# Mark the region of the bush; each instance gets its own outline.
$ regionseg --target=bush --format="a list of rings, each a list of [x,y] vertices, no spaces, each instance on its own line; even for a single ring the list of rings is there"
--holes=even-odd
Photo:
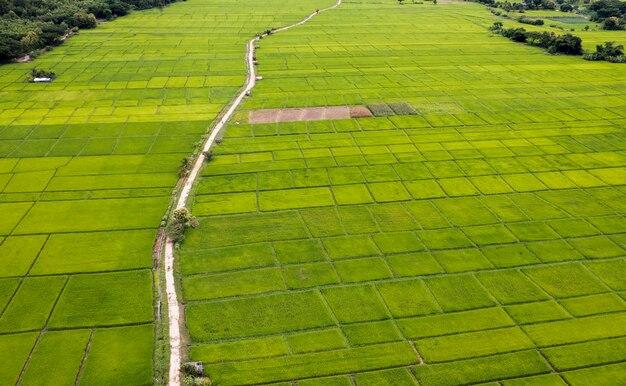
[[[185,157],[184,159],[183,157],[181,164],[179,168],[179,177],[182,178],[189,176],[190,173],[193,168],[193,158],[191,157]]]
[[[97,27],[97,22],[96,18],[92,13],[88,14],[84,12],[78,12],[73,15],[72,21],[72,25],[81,29],[91,29]]]
[[[559,10],[562,12],[570,12],[574,9],[572,5],[565,3],[560,5]]]
[[[625,26],[624,21],[616,17],[608,17],[602,22],[601,27],[604,30],[624,30]]]
[[[596,61],[603,60],[615,63],[626,63],[626,56],[624,56],[624,45],[615,45],[615,42],[605,42],[605,45],[596,45],[596,51],[592,53],[586,51],[583,57],[585,60]]]
[[[109,2],[109,6],[112,13],[117,16],[123,16],[129,13],[130,11],[130,7],[128,4],[118,1],[114,0]]]
[[[497,33],[501,33],[501,31],[503,27],[503,23],[501,22],[494,22],[492,26],[489,29],[489,30]]]
[[[495,24],[490,29],[514,41],[545,48],[552,54],[561,53],[568,55],[582,55],[582,40],[578,37],[570,34],[560,35],[556,35],[553,33],[532,31],[528,33],[524,28],[510,29],[499,29]]]
[[[45,45],[52,46],[56,46],[62,42],[61,37],[67,33],[68,33],[68,26],[64,23],[58,25],[50,22],[49,22],[42,25],[41,30],[41,37]]]
[[[517,28],[515,29],[502,29],[501,32],[503,36],[508,38],[511,40],[518,42],[526,42],[527,38],[526,31],[524,28]]]
[[[614,17],[619,18],[626,14],[626,3],[619,0],[600,0],[590,4],[588,8],[592,13],[592,21],[601,22],[610,17]]]
[[[167,235],[174,243],[178,244],[183,242],[185,237],[185,232],[188,228],[198,226],[197,222],[190,211],[186,208],[175,209],[171,216],[167,228]]]
[[[582,46],[582,39],[579,38],[570,34],[556,36],[550,43],[548,49],[550,53],[562,53],[568,55],[580,55],[583,53]]]
[[[54,79],[56,78],[56,74],[52,71],[34,68],[32,68],[28,78],[28,82],[32,82],[35,78],[47,78]]]
[[[532,19],[525,16],[523,16],[518,19],[518,22],[531,25],[544,25],[544,20],[540,19]]]

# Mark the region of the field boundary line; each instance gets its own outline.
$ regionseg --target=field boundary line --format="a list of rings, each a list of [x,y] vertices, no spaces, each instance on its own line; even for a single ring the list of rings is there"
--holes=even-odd
[[[247,46],[245,59],[248,75],[244,88],[233,101],[214,127],[209,137],[204,144],[194,163],[193,169],[184,181],[174,209],[180,209],[185,207],[193,185],[204,163],[208,152],[224,126],[244,99],[255,86],[257,80],[255,68],[255,43],[267,36],[305,24],[322,12],[337,8],[343,0],[336,0],[335,4],[323,9],[316,10],[299,22],[265,32],[249,40]],[[174,271],[174,241],[169,237],[165,237],[164,260],[166,291],[168,306],[169,340],[170,348],[170,358],[168,382],[169,386],[181,386],[181,380],[181,321],[181,310],[177,295]]]
[[[82,375],[84,371],[86,361],[92,344],[93,338],[95,332],[95,328],[94,326],[91,330],[89,338],[84,350],[80,365],[76,375],[74,384],[75,386],[79,385],[80,380]]]

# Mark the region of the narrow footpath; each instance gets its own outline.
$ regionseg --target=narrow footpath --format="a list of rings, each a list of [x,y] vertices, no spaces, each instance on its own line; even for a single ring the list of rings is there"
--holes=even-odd
[[[174,270],[174,243],[168,236],[165,241],[165,247],[164,252],[166,289],[168,309],[170,353],[169,386],[181,386],[181,358],[182,354],[181,335],[180,305],[176,293]],[[255,53],[255,43],[270,34],[265,33],[248,41],[246,53],[246,64],[248,77],[243,89],[240,93],[230,104],[228,109],[214,127],[197,158],[189,175],[183,183],[180,195],[173,210],[186,207],[189,194],[201,168],[205,161],[205,156],[213,145],[221,130],[244,99],[255,86],[257,80],[254,63]],[[314,12],[300,22],[273,30],[271,34],[278,33],[304,24],[308,22],[320,13],[333,9],[339,6],[342,0],[338,0],[334,5]]]

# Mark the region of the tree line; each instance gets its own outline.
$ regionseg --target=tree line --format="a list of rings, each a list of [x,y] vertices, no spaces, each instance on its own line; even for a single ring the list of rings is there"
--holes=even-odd
[[[570,34],[558,35],[552,32],[527,31],[523,28],[504,28],[502,22],[496,22],[489,28],[493,32],[499,34],[513,41],[547,49],[549,53],[554,54],[577,55],[583,55],[584,60],[602,60],[617,63],[626,63],[622,45],[617,45],[613,42],[607,42],[603,45],[596,45],[596,52],[583,52],[582,41],[580,37]]]

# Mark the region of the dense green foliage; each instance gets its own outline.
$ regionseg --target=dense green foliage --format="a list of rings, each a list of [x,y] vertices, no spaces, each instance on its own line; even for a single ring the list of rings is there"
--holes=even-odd
[[[523,16],[518,19],[518,22],[525,24],[534,25],[544,25],[544,20],[540,19],[534,19],[524,16]]]
[[[583,53],[582,44],[582,39],[576,36],[570,34],[558,35],[549,32],[527,31],[523,28],[502,28],[502,23],[497,22],[489,29],[513,41],[547,49],[551,54],[581,55]]]
[[[588,7],[592,21],[601,22],[603,29],[610,30],[621,30],[625,29],[625,23],[624,18],[626,15],[626,2],[618,0],[600,0],[590,4]]]
[[[516,2],[514,1],[510,2],[507,0],[503,1],[493,0],[476,0],[476,2],[487,5],[493,7],[500,8],[507,12],[514,10],[522,12],[526,10],[555,10],[558,4],[551,0],[531,0],[523,2]]]
[[[109,20],[118,16],[124,16],[132,9],[145,9],[155,7],[162,7],[177,0],[54,0],[50,1],[42,0],[0,0],[0,61],[10,60],[47,46],[54,46],[60,44],[72,28],[85,29],[96,28],[98,19],[104,19]]]
[[[616,45],[615,42],[605,42],[604,46],[601,44],[596,46],[596,52],[586,52],[583,57],[587,60],[595,61],[600,60],[605,60],[611,62],[622,63],[626,63],[626,58],[624,54],[624,45]]]

